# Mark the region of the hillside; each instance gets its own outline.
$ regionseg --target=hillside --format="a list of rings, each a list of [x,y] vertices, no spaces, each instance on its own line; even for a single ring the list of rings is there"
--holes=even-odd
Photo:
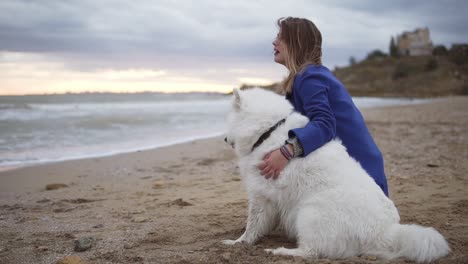
[[[391,57],[379,52],[375,56],[369,55],[367,59],[349,66],[340,68],[336,68],[333,72],[344,85],[352,96],[404,97],[433,97],[453,95],[468,94],[468,63],[465,44],[462,54],[458,53],[444,56],[404,56],[397,58]],[[275,83],[271,85],[261,87],[272,90],[279,91],[280,83]],[[241,89],[251,87],[254,85],[242,85]]]
[[[442,96],[460,94],[468,94],[468,63],[460,65],[455,63],[447,56],[407,56],[398,58],[388,57],[382,57],[370,58],[351,66],[335,69],[334,74],[341,80],[352,96],[370,96],[393,97],[427,97]]]

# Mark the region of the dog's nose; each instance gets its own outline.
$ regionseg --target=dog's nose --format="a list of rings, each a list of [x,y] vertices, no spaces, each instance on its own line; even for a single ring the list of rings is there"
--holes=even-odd
[[[227,144],[227,137],[225,137],[224,140]]]

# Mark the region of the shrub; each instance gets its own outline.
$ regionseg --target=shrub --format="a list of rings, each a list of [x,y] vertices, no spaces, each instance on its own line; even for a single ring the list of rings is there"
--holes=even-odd
[[[434,58],[430,58],[425,65],[425,66],[424,70],[428,72],[431,71],[432,71],[437,69],[439,65],[438,66],[438,61]]]
[[[395,41],[393,37],[391,37],[391,39],[389,47],[389,53],[391,57],[393,57],[398,58],[399,56],[399,51],[397,46],[396,45]]]
[[[439,46],[435,46],[432,52],[432,55],[437,56],[446,56],[448,55],[448,51],[446,47],[443,45],[437,45]]]
[[[392,79],[395,80],[403,78],[405,78],[409,75],[410,71],[410,67],[406,64],[401,62],[396,65],[392,75]]]
[[[449,51],[450,60],[456,64],[458,65],[462,65],[468,62],[468,44],[454,44]]]
[[[370,60],[378,58],[383,58],[388,57],[386,56],[388,55],[383,52],[379,50],[375,50],[373,51],[367,55],[367,59]]]
[[[462,88],[462,94],[464,95],[468,95],[468,84],[465,84]]]

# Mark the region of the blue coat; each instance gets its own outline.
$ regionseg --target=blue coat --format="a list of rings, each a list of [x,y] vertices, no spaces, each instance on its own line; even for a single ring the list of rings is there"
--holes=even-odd
[[[293,105],[296,111],[301,113],[309,118],[310,122],[303,128],[299,128],[289,131],[289,136],[296,136],[304,149],[304,157],[334,138],[339,137],[350,155],[361,164],[361,165],[376,182],[388,197],[387,181],[384,172],[384,166],[382,154],[375,143],[366,125],[362,115],[353,102],[350,96],[344,86],[326,67],[322,66],[309,65],[304,71],[296,75],[294,82],[292,93],[285,96]]]

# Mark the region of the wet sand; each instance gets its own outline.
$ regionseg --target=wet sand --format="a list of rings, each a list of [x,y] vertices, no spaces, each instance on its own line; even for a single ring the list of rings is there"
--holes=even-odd
[[[55,263],[61,260],[65,263],[386,263],[373,257],[363,256],[345,260],[316,260],[268,255],[262,249],[281,246],[293,247],[294,243],[276,232],[263,239],[255,246],[241,245],[230,247],[220,244],[222,239],[234,239],[242,234],[246,218],[247,199],[232,149],[218,137],[163,148],[105,157],[54,163],[0,172],[0,263]],[[403,223],[415,223],[436,228],[447,238],[453,253],[435,263],[468,263],[468,97],[450,97],[425,104],[368,109],[363,112],[370,130],[384,155],[391,196],[400,212]],[[90,236],[93,242],[90,248],[82,252],[74,251],[74,240]],[[405,259],[387,263],[408,263]]]

